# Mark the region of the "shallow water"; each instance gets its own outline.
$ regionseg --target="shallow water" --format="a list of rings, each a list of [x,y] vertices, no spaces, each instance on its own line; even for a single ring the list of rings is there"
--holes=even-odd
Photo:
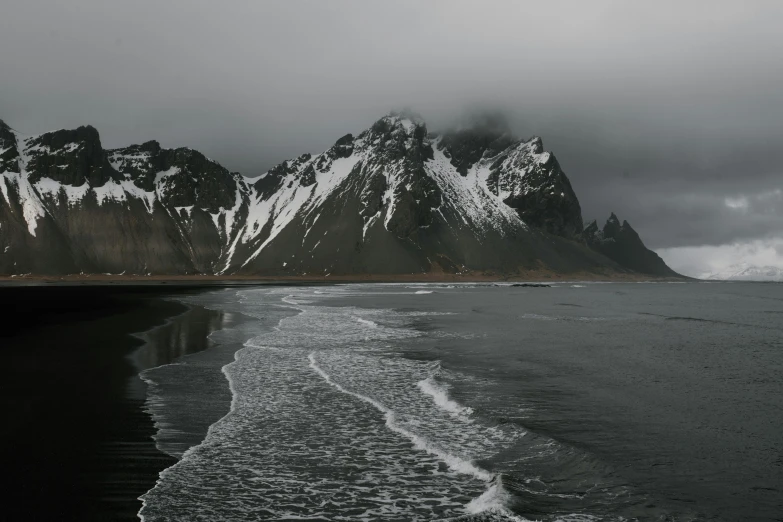
[[[144,496],[144,520],[635,520],[777,520],[783,511],[780,488],[783,481],[783,388],[780,377],[783,364],[783,285],[738,284],[558,284],[551,288],[430,284],[231,289],[184,297],[183,301],[250,318],[210,335],[216,347],[141,374],[151,386],[148,406],[160,428],[158,446],[181,460],[163,473],[157,485]]]

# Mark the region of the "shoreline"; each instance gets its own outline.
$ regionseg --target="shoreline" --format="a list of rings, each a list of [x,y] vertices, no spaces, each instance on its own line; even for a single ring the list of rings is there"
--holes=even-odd
[[[586,272],[568,273],[560,273],[541,271],[532,271],[508,275],[480,272],[472,272],[460,274],[444,273],[400,274],[308,275],[283,276],[279,275],[260,276],[238,275],[223,276],[219,275],[188,275],[82,274],[60,275],[0,275],[0,285],[49,284],[65,283],[76,284],[108,284],[129,285],[139,284],[160,285],[167,284],[188,286],[209,285],[221,286],[226,285],[283,284],[378,283],[423,283],[525,282],[672,282],[696,282],[700,280],[687,277],[660,277],[634,273],[622,273],[602,274]]]
[[[181,353],[164,348],[175,337],[173,327],[196,308],[165,297],[189,291],[203,292],[204,287],[174,288],[165,286],[53,285],[3,285],[0,296],[15,306],[4,317],[8,326],[0,335],[0,345],[5,359],[2,371],[6,390],[2,399],[14,426],[0,435],[0,464],[14,480],[5,493],[16,501],[5,507],[8,518],[23,520],[138,520],[139,496],[154,486],[160,472],[177,460],[159,451],[153,438],[156,432],[152,417],[145,411],[146,385],[138,375],[152,359],[165,363]],[[159,341],[161,353],[146,361],[138,361],[146,346]]]

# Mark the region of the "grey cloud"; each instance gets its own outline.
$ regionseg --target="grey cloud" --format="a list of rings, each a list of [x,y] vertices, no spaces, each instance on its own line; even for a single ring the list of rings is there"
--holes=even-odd
[[[783,187],[783,66],[781,61],[783,6],[780,2],[704,2],[644,4],[623,2],[345,2],[295,1],[277,2],[137,1],[133,2],[5,0],[0,27],[0,117],[19,130],[30,133],[90,123],[98,128],[108,148],[156,138],[166,146],[190,145],[235,170],[254,176],[290,156],[322,150],[344,133],[360,131],[390,109],[409,106],[421,113],[434,130],[452,123],[466,108],[485,107],[504,111],[520,136],[539,134],[570,176],[588,218],[605,219],[611,210],[631,222],[650,246],[715,245],[783,233],[783,211],[779,202],[753,199]],[[726,198],[750,198],[745,212],[725,206]]]

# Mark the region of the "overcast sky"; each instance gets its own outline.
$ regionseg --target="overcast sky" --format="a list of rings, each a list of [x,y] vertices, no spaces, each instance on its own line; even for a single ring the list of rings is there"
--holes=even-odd
[[[611,210],[630,222],[650,247],[658,250],[675,268],[694,274],[748,258],[783,265],[783,1],[637,2],[352,1],[214,1],[4,0],[0,22],[0,118],[22,133],[32,134],[83,124],[96,126],[107,149],[157,138],[165,147],[189,146],[246,175],[257,175],[288,157],[323,150],[348,131],[358,133],[391,109],[409,107],[423,115],[432,131],[444,126],[468,109],[483,107],[504,111],[520,136],[539,135],[564,167],[581,201],[585,219],[605,220]]]

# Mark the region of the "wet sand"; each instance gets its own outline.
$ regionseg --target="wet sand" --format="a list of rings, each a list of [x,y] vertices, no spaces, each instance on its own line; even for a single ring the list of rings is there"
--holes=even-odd
[[[630,272],[582,272],[562,273],[545,270],[531,270],[508,274],[483,271],[467,271],[459,273],[437,272],[402,274],[311,274],[289,275],[231,275],[227,276],[211,275],[185,275],[81,274],[50,276],[28,274],[13,276],[0,276],[0,284],[50,284],[55,283],[120,285],[124,284],[175,285],[195,285],[214,284],[219,285],[276,284],[349,283],[400,283],[423,282],[561,282],[596,282],[685,281],[694,279],[683,276],[678,278],[653,276]]]
[[[200,286],[174,287],[154,285],[130,286],[11,286],[0,287],[0,296],[5,306],[0,342],[4,362],[0,371],[3,384],[2,405],[6,421],[0,440],[0,464],[8,480],[2,518],[9,520],[138,520],[136,514],[141,505],[137,498],[153,486],[160,471],[176,460],[158,451],[152,438],[154,427],[150,416],[144,411],[145,385],[138,377],[139,371],[209,347],[208,334],[220,325],[219,313],[162,299],[174,293],[202,291]],[[142,337],[132,334],[147,331]]]

